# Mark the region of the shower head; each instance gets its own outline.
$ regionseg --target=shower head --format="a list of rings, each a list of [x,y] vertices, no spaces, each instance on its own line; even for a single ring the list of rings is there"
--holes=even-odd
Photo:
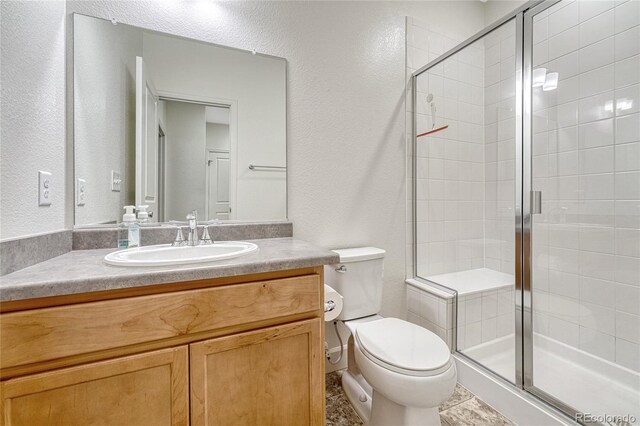
[[[432,122],[432,129],[435,128],[436,114],[436,109],[435,102],[432,101],[434,97],[432,93],[429,93],[426,99],[430,106]]]

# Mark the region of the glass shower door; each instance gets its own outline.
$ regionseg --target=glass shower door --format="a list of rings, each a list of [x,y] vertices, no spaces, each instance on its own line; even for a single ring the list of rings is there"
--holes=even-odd
[[[415,76],[416,176],[416,272],[419,277],[457,291],[457,350],[510,381],[515,383],[516,342],[515,331],[515,261],[516,147],[518,143],[518,108],[517,73],[521,67],[518,45],[520,41],[515,17],[431,64]]]
[[[526,220],[530,220],[530,258],[525,260],[525,300],[525,388],[577,417],[579,421],[618,424],[640,424],[640,247],[640,0],[625,1],[559,1],[550,7],[545,3],[525,13],[525,105],[531,108],[525,118],[525,163],[530,165],[530,182],[525,174],[525,194],[532,191]]]

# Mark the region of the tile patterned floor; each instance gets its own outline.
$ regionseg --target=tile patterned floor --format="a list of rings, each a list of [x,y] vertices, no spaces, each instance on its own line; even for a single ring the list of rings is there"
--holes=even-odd
[[[440,415],[442,426],[516,426],[494,409],[482,401],[462,386],[457,385],[452,397],[440,407]],[[348,401],[341,387],[341,380],[342,370],[326,375],[326,426],[363,426],[362,422]]]

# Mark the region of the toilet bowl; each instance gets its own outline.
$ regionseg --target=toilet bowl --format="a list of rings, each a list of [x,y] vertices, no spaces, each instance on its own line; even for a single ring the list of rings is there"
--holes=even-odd
[[[450,397],[455,387],[457,376],[455,364],[450,351],[445,342],[432,332],[422,327],[397,318],[384,318],[378,315],[381,306],[382,268],[383,250],[371,247],[353,249],[335,250],[340,256],[340,264],[325,266],[326,284],[342,294],[344,306],[339,318],[351,333],[348,344],[348,355],[347,370],[343,375],[342,383],[347,397],[365,423],[374,426],[413,426],[440,425],[438,407]]]
[[[356,363],[363,376],[373,389],[370,425],[440,425],[438,407],[450,397],[456,385],[456,368],[448,347],[437,335],[417,325],[395,318],[384,318],[364,324],[356,329],[354,353]]]

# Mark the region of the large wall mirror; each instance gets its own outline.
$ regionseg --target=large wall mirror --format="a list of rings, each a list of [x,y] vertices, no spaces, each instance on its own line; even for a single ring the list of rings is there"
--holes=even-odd
[[[184,219],[187,212],[197,209],[199,220],[277,220],[286,218],[286,60],[169,35],[106,20],[74,14],[74,31],[73,62],[75,193],[75,224],[79,226],[114,224],[121,221],[124,205],[147,205],[153,222],[165,222]]]

